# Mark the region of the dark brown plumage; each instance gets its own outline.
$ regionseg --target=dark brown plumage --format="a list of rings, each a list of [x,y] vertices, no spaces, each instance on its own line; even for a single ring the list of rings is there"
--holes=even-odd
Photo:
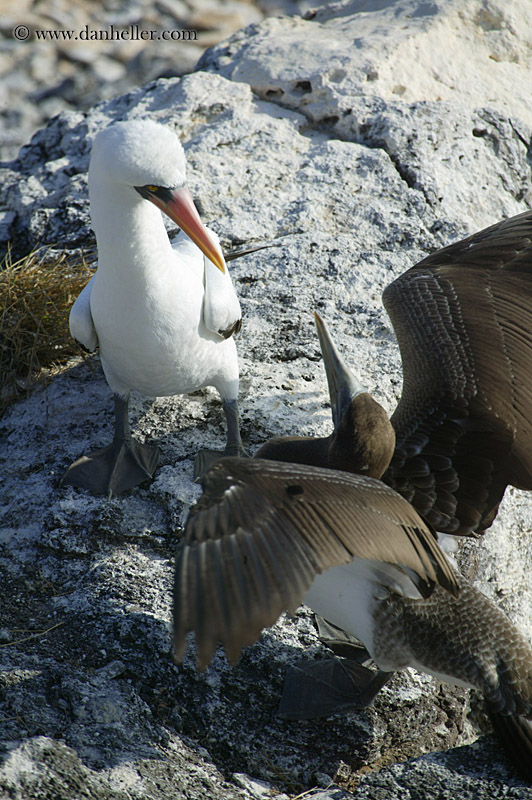
[[[256,458],[285,461],[284,452],[288,454],[291,462],[335,469],[376,478],[380,478],[388,466],[394,451],[395,441],[395,434],[384,409],[368,392],[362,392],[351,402],[330,436],[321,438],[297,437],[276,437],[263,444],[256,454]]]
[[[359,664],[336,659],[299,664],[290,678],[288,695],[284,693],[280,713],[288,719],[311,718],[368,705],[393,672],[411,666],[442,679],[472,687],[482,692],[495,728],[520,772],[532,779],[532,650],[514,625],[485,596],[454,573],[430,529],[405,499],[376,479],[316,467],[256,459],[223,458],[203,478],[203,495],[189,513],[184,539],[176,558],[174,593],[174,654],[177,661],[183,658],[188,630],[195,631],[198,668],[207,666],[218,642],[222,642],[230,661],[237,661],[241,648],[256,641],[262,629],[273,624],[284,610],[292,612],[303,602],[361,639],[380,670],[376,673]]]
[[[456,534],[479,534],[492,524],[507,484],[532,491],[532,210],[504,221],[429,256],[395,280],[385,290],[382,297],[396,332],[403,363],[403,388],[401,398],[391,418],[396,440],[388,469],[382,469],[382,451],[368,472],[399,491],[437,531]],[[264,444],[256,456],[324,465],[346,469],[345,444],[336,433],[326,440],[314,440],[314,445],[295,444],[293,439],[279,437]],[[358,440],[352,452],[351,469],[359,471],[359,452],[370,439],[369,430],[360,425],[348,432]],[[384,453],[389,447],[389,427],[381,417]],[[326,460],[320,460],[325,441],[329,443]],[[340,441],[344,451],[331,448]],[[360,394],[351,401],[354,408],[359,401]],[[350,408],[345,412],[357,417]]]
[[[255,641],[263,628],[272,625],[284,610],[294,611],[302,602],[316,575],[333,566],[350,563],[354,558],[374,560],[396,566],[408,575],[422,596],[429,596],[438,581],[450,592],[457,592],[457,579],[451,566],[439,548],[433,533],[403,498],[377,480],[332,470],[266,461],[225,458],[215,464],[202,481],[204,494],[190,511],[185,530],[185,546],[181,547],[176,561],[174,639],[176,658],[181,659],[187,630],[196,630],[199,668],[204,668],[209,662],[218,640],[222,639],[230,660],[236,660],[242,647]]]
[[[403,394],[391,419],[398,439],[393,459],[383,479],[411,501],[424,518],[441,531],[452,533],[480,533],[491,525],[507,485],[532,490],[532,212],[527,212],[495,225],[426,258],[387,287],[382,297],[397,334],[403,362]]]

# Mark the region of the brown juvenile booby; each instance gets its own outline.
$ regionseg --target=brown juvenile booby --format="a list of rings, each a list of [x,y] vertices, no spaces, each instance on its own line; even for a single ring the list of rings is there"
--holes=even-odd
[[[498,223],[427,257],[387,286],[382,297],[397,336],[403,364],[402,395],[389,423],[382,407],[360,386],[339,355],[321,318],[316,319],[328,379],[335,431],[328,439],[300,439],[282,436],[265,443],[255,455],[265,458],[334,467],[379,477],[410,501],[423,518],[441,533],[479,534],[492,524],[507,484],[532,491],[532,210]]]
[[[531,328],[522,327],[530,315],[530,292],[526,279],[526,260],[515,255],[526,249],[523,231],[531,231],[531,215],[522,215],[454,246],[463,259],[468,247],[479,260],[478,247],[486,249],[490,271],[494,263],[487,240],[493,243],[503,265],[513,261],[518,278],[509,283],[522,294],[514,320],[503,281],[473,279],[489,297],[486,320],[465,321],[465,296],[456,286],[460,277],[425,268],[416,275],[409,270],[389,296],[414,281],[406,296],[421,295],[425,321],[413,327],[424,332],[418,347],[428,361],[426,337],[441,347],[446,335],[461,358],[458,367],[440,353],[434,366],[424,365],[424,373],[437,382],[424,389],[429,398],[423,405],[423,378],[413,379],[414,364],[424,360],[416,351],[407,366],[404,351],[408,327],[397,309],[393,318],[403,320],[399,335],[406,370],[403,396],[391,424],[380,407],[345,369],[322,322],[317,320],[329,382],[335,427],[333,435],[322,440],[282,439],[268,443],[258,453],[278,461],[225,459],[213,467],[203,481],[204,495],[190,513],[177,560],[174,595],[174,646],[177,660],[183,655],[186,631],[195,630],[200,668],[209,662],[217,641],[222,642],[231,661],[285,610],[293,611],[302,601],[335,625],[360,639],[380,670],[376,675],[353,661],[328,660],[301,667],[290,689],[300,693],[281,707],[285,717],[311,717],[369,703],[392,671],[412,666],[438,678],[482,690],[495,726],[519,768],[532,778],[532,650],[514,625],[488,599],[455,574],[437,545],[430,519],[434,516],[463,533],[484,529],[491,522],[507,482],[527,487],[527,468],[516,470],[526,455],[527,428],[526,410]],[[432,499],[424,521],[404,498],[377,479],[394,455],[394,429],[419,493]],[[504,386],[517,382],[507,419],[499,420],[506,399],[488,397],[494,366],[488,363],[494,352],[490,335],[484,360],[479,327],[490,323],[499,331],[505,358],[496,361]],[[474,464],[492,479],[497,491],[481,493],[466,472],[465,452],[483,432],[489,441]],[[453,432],[451,453],[442,452],[445,431]],[[350,689],[340,697],[338,686],[347,674]],[[413,439],[408,440],[403,431],[409,412]],[[415,419],[415,409],[428,415],[429,423]],[[434,468],[439,476],[429,484],[431,471],[418,462]],[[443,284],[451,299],[441,300]],[[478,508],[465,501],[480,498]],[[436,334],[426,328],[432,319]],[[449,513],[442,514],[442,497]]]
[[[240,438],[237,400],[239,379],[238,362],[233,335],[241,326],[240,307],[216,235],[204,227],[185,183],[186,162],[183,149],[173,130],[148,119],[114,123],[97,135],[93,146],[89,170],[89,192],[92,224],[98,245],[98,270],[74,304],[69,318],[72,335],[90,351],[99,346],[101,364],[115,400],[115,434],[112,444],[78,459],[64,474],[62,483],[83,487],[98,493],[118,493],[152,477],[159,459],[159,448],[132,439],[128,421],[128,398],[132,388],[150,397],[187,393],[212,384],[220,393],[227,422],[226,454],[244,454]],[[183,229],[172,244],[164,227],[161,210]],[[200,475],[219,454],[202,450],[194,469]]]
[[[448,682],[481,690],[496,729],[519,769],[532,779],[532,651],[521,633],[491,601],[453,572],[432,530],[403,497],[377,479],[326,468],[256,459],[223,458],[202,478],[203,495],[190,512],[176,560],[174,592],[174,652],[177,662],[184,656],[187,631],[195,631],[198,668],[207,666],[218,642],[222,642],[231,662],[238,660],[241,648],[256,641],[262,629],[273,624],[283,611],[293,612],[303,602],[331,623],[362,641],[366,652],[354,659],[328,659],[299,664],[290,675],[279,713],[289,719],[309,718],[359,708],[368,705],[393,672],[411,666]],[[358,663],[371,657],[378,666],[377,674]]]

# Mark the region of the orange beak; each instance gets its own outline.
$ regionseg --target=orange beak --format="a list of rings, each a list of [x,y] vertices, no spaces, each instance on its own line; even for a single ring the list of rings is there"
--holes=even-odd
[[[200,249],[204,254],[223,274],[226,270],[225,262],[222,252],[219,246],[213,239],[203,224],[196,208],[189,190],[184,186],[183,188],[171,190],[169,200],[165,201],[154,195],[149,196],[149,200],[153,203],[180,227],[184,232]]]

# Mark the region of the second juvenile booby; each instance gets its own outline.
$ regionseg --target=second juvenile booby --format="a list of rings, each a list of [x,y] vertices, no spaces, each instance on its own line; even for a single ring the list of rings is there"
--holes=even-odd
[[[186,185],[185,153],[176,135],[167,127],[146,119],[115,123],[98,134],[94,141],[89,170],[89,193],[92,225],[98,244],[98,270],[76,301],[70,315],[71,334],[91,351],[98,345],[105,376],[115,398],[115,434],[112,444],[81,457],[68,468],[61,482],[115,495],[153,476],[159,457],[159,448],[137,442],[131,437],[128,419],[128,400],[131,389],[148,396],[164,396],[189,392],[211,385],[219,390],[227,422],[226,454],[245,455],[240,438],[237,400],[239,377],[237,355],[233,335],[241,326],[241,311],[216,235],[204,227]],[[169,241],[160,211],[164,212],[183,230],[173,244]],[[218,454],[204,451],[198,455],[194,471],[200,475]]]
[[[406,500],[377,479],[324,468],[265,460],[224,458],[212,467],[202,481],[203,495],[189,513],[184,538],[176,557],[174,596],[174,655],[179,662],[184,655],[187,631],[195,631],[198,668],[206,667],[220,641],[231,661],[237,661],[241,648],[256,641],[262,629],[273,624],[283,611],[293,612],[302,602],[365,645],[365,660],[371,657],[380,669],[376,673],[351,660],[327,659],[296,666],[295,678],[285,691],[280,713],[288,718],[309,718],[359,708],[370,703],[392,672],[412,666],[439,679],[481,691],[494,724],[519,769],[532,779],[532,650],[518,630],[492,602],[454,572],[430,529]]]

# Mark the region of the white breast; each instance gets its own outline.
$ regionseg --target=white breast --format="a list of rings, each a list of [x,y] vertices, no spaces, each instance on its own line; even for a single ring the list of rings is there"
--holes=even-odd
[[[351,563],[330,568],[316,577],[304,600],[305,604],[332,623],[358,638],[376,661],[374,649],[374,614],[376,606],[391,591],[407,596],[419,598],[420,594],[410,579],[402,571],[391,565],[376,561],[355,558]]]
[[[236,396],[236,389],[227,387],[238,381],[238,368],[236,350],[233,340],[225,340],[208,330],[203,322],[204,285],[203,272],[204,255],[191,243],[191,250],[182,257],[171,251],[159,271],[151,271],[148,276],[131,271],[126,282],[112,270],[97,270],[91,297],[91,310],[100,345],[101,360],[108,382],[114,392],[125,395],[131,388],[149,396],[159,396],[190,392],[207,385],[214,385],[222,394]]]

